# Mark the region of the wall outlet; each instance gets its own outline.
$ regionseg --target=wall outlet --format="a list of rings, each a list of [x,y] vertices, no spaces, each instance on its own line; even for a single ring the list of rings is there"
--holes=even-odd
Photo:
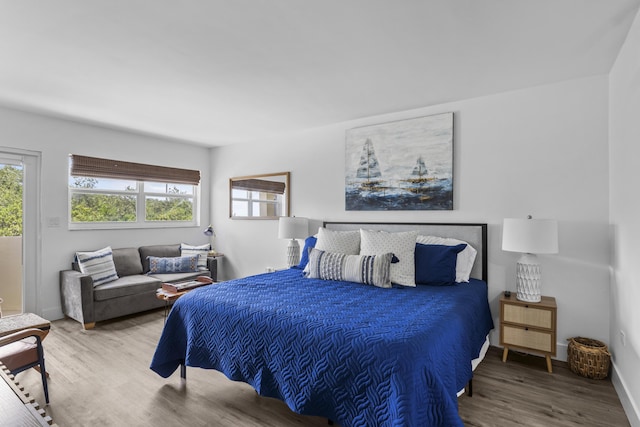
[[[620,330],[620,339],[623,346],[623,347],[626,346],[626,335],[624,331],[622,330]]]

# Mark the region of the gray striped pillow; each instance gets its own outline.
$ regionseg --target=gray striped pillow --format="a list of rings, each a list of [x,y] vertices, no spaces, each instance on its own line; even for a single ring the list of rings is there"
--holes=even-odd
[[[111,247],[109,246],[94,252],[76,252],[76,258],[80,271],[84,274],[88,274],[92,277],[94,286],[114,281],[119,278],[116,271]]]
[[[198,255],[198,267],[201,269],[207,269],[207,258],[208,254],[211,249],[211,245],[208,243],[204,245],[196,246],[182,243],[180,247],[182,257],[196,255]]]
[[[310,253],[309,258],[309,272],[308,277],[326,280],[348,281],[372,285],[384,288],[391,288],[390,275],[390,270],[393,254],[389,253],[378,255],[350,255],[339,253],[327,252],[313,248]]]

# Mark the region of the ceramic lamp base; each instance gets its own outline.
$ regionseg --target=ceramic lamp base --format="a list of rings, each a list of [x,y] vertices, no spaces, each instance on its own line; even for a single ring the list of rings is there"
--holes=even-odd
[[[516,274],[516,283],[517,299],[526,302],[541,302],[541,297],[540,287],[541,285],[541,267],[535,254],[525,254],[517,261]]]
[[[287,249],[287,262],[289,267],[291,267],[299,264],[300,260],[300,247],[298,241],[295,239],[290,239]]]

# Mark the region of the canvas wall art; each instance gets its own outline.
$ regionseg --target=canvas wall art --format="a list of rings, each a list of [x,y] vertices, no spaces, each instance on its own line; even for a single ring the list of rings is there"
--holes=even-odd
[[[453,112],[441,114],[369,126],[351,129],[346,132],[345,190],[345,210],[453,210]]]

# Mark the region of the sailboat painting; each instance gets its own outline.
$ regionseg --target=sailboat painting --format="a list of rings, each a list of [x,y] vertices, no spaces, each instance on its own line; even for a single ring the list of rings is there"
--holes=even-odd
[[[453,112],[441,114],[369,126],[351,129],[346,134],[345,183],[345,210],[453,210]]]

